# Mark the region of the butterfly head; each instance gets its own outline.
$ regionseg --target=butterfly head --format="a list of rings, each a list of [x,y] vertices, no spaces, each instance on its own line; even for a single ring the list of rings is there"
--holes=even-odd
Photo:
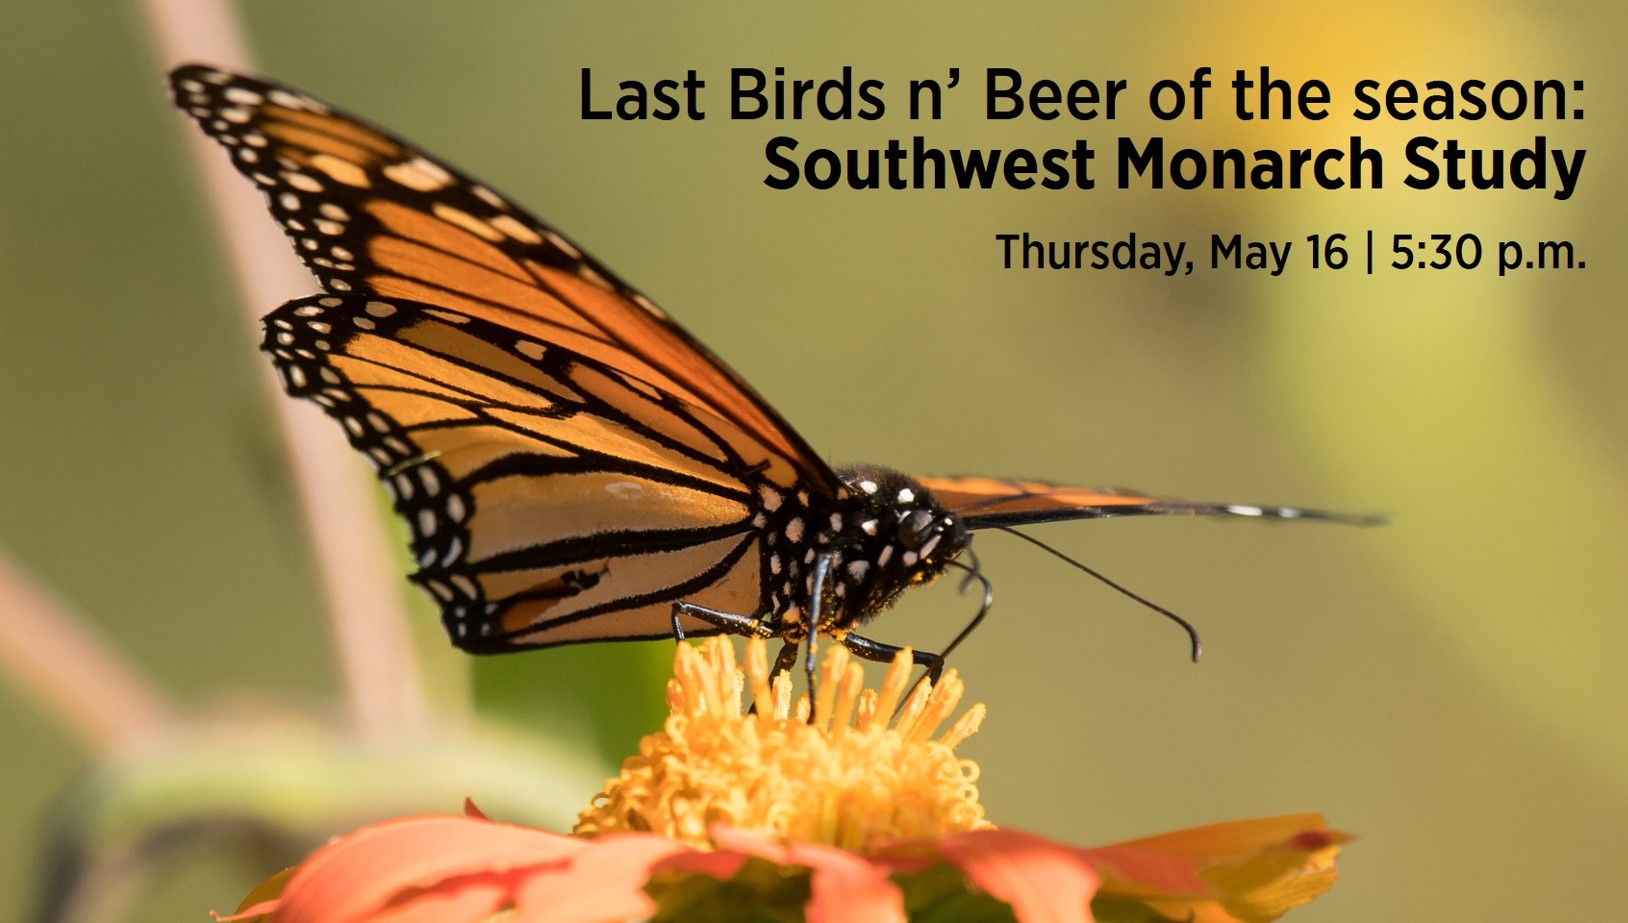
[[[862,622],[886,609],[904,589],[936,579],[967,546],[971,536],[958,516],[940,506],[926,487],[900,472],[876,466],[839,471],[847,490],[835,580],[841,598],[842,627]]]

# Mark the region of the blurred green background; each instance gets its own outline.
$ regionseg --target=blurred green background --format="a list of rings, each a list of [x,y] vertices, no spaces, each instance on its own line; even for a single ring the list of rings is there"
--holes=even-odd
[[[1102,843],[1210,821],[1315,809],[1361,838],[1342,857],[1343,882],[1296,920],[1609,918],[1628,910],[1628,359],[1624,10],[1619,4],[1368,4],[1312,13],[1298,4],[1027,5],[386,3],[266,2],[238,4],[262,70],[397,130],[536,210],[646,291],[759,387],[833,462],[872,461],[928,473],[997,473],[1126,486],[1186,497],[1390,512],[1385,530],[1153,520],[1050,526],[1036,534],[1199,623],[1208,649],[1197,667],[1162,620],[1018,541],[990,534],[976,544],[1000,597],[996,613],[954,660],[992,716],[964,753],[980,761],[990,817],[1079,844]],[[0,545],[192,710],[274,701],[337,718],[332,652],[240,309],[161,79],[164,68],[135,4],[21,0],[0,9]],[[1191,146],[1339,146],[1357,132],[1387,152],[1384,192],[775,192],[762,185],[762,142],[782,132],[825,147],[868,146],[921,131],[943,146],[1045,146],[1157,133]],[[1137,114],[1152,79],[1264,65],[1291,79],[1324,78],[1340,100],[1359,77],[1585,79],[1583,122],[1239,124],[1225,117],[1160,125]],[[938,124],[912,124],[898,108],[880,123],[729,123],[722,100],[729,66],[758,66],[823,79],[848,64],[887,83],[894,106],[910,78],[1010,65],[1031,78],[1130,78],[1129,113],[1116,123],[984,123],[973,83]],[[611,767],[659,716],[666,645],[621,645],[539,652],[475,665],[484,703]],[[52,808],[95,757],[19,686],[0,682],[0,922],[26,918]],[[1187,239],[1194,250],[1214,231],[1297,241],[1297,264],[1282,276],[1003,272],[993,234],[1026,230],[1040,237]],[[1366,230],[1574,240],[1587,270],[1551,274],[1311,272],[1303,261],[1306,235]],[[1400,191],[1402,139],[1421,132],[1509,148],[1540,134],[1588,153],[1578,193]],[[706,122],[590,123],[577,118],[580,67],[605,82],[703,72],[713,104]],[[233,904],[254,876],[228,862],[192,857],[156,872],[138,918],[184,920]],[[931,648],[947,642],[973,609],[947,585],[914,594],[870,634]],[[423,655],[455,679],[462,655],[430,642]]]

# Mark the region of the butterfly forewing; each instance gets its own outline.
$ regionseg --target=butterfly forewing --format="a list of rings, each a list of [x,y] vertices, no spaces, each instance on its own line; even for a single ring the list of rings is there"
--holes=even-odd
[[[321,403],[377,468],[411,530],[419,582],[437,599],[454,642],[473,650],[499,650],[597,639],[670,636],[675,600],[744,615],[790,612],[786,574],[771,574],[763,542],[796,513],[764,510],[764,497],[832,496],[841,488],[834,474],[753,390],[649,301],[559,233],[487,187],[393,135],[288,87],[203,66],[188,66],[171,73],[173,96],[266,196],[270,210],[330,297],[293,301],[268,317],[266,340],[291,394]]]
[[[431,304],[506,327],[540,342],[556,344],[628,374],[660,392],[706,408],[759,445],[754,463],[766,466],[765,476],[786,489],[799,484],[827,494],[839,488],[834,474],[761,397],[646,298],[551,227],[478,182],[393,135],[297,91],[261,80],[192,64],[170,74],[176,104],[195,118],[208,135],[230,151],[233,165],[265,193],[270,210],[323,287],[334,294],[371,294]]]
[[[918,478],[944,508],[957,514],[969,529],[999,528],[1058,521],[1143,515],[1186,515],[1225,516],[1264,519],[1313,519],[1362,524],[1379,523],[1383,518],[1286,507],[1198,502],[1149,496],[1127,489],[1067,486],[1038,481],[971,476],[965,477],[922,477]]]

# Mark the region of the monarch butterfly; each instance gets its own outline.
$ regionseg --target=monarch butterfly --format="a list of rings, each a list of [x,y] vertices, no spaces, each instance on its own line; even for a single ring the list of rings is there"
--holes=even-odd
[[[1054,521],[1161,513],[1354,521],[1355,517],[1278,507],[1186,502],[1121,492],[981,477],[913,477],[881,467],[832,468],[741,378],[640,293],[551,227],[487,187],[395,136],[284,85],[193,64],[170,73],[172,96],[264,194],[271,212],[326,293],[288,302],[265,317],[263,342],[289,395],[314,401],[341,424],[352,445],[370,459],[409,530],[418,570],[411,578],[437,600],[452,643],[470,652],[489,653],[593,641],[732,632],[784,639],[775,671],[789,669],[803,643],[826,635],[866,659],[889,659],[900,649],[854,633],[910,588],[957,566],[985,585],[984,607],[944,652],[954,649],[989,608],[989,583],[969,560],[971,532]],[[936,677],[943,655],[918,650],[914,661]]]

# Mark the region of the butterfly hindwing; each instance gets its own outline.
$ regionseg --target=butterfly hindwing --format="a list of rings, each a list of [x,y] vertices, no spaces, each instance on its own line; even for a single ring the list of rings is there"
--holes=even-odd
[[[430,304],[360,295],[299,298],[267,316],[264,344],[291,395],[315,401],[340,423],[353,445],[371,459],[411,533],[419,583],[437,599],[453,641],[468,650],[489,651],[591,640],[671,636],[671,603],[681,599],[724,611],[751,613],[764,609],[759,498],[749,463],[709,434],[729,423],[560,345],[535,342],[509,329]],[[696,634],[716,630],[696,622]]]

